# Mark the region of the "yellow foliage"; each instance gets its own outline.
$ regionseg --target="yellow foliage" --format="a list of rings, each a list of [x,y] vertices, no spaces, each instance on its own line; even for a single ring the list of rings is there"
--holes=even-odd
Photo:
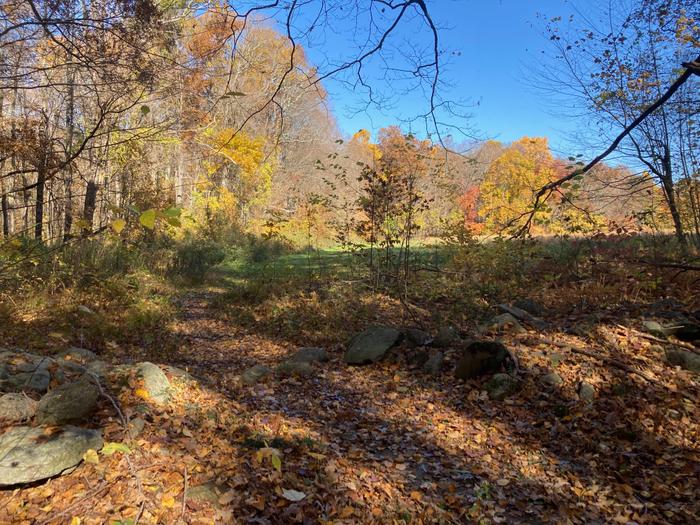
[[[545,184],[553,179],[555,174],[552,166],[553,160],[546,138],[535,138],[523,137],[508,148],[491,165],[485,176],[481,189],[481,204],[480,215],[484,218],[487,230],[499,231],[508,226],[517,227],[517,219],[528,211],[533,202],[534,193]],[[546,210],[539,210],[535,216],[535,221],[545,220],[551,213]],[[511,225],[512,220],[516,223]]]

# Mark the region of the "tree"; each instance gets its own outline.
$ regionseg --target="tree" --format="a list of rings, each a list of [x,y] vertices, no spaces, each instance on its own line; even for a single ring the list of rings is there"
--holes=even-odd
[[[597,3],[579,12],[581,16],[571,18],[568,27],[563,27],[561,18],[552,19],[546,28],[556,51],[561,67],[545,77],[552,89],[574,98],[589,111],[595,124],[595,135],[610,143],[615,133],[629,128],[635,122],[635,128],[619,143],[618,152],[653,174],[662,189],[673,223],[676,236],[681,244],[685,244],[683,221],[679,212],[676,182],[691,173],[683,152],[689,150],[697,133],[694,116],[700,108],[700,101],[694,94],[692,81],[679,83],[674,94],[654,111],[646,114],[646,109],[662,97],[669,86],[675,85],[681,65],[694,59],[700,46],[700,27],[697,23],[700,13],[685,2],[677,0],[634,0],[620,4]],[[636,122],[641,113],[646,115],[644,120]]]
[[[515,221],[524,216],[531,205],[534,193],[541,187],[554,178],[553,161],[546,138],[535,138],[523,137],[509,146],[489,167],[481,187],[481,204],[480,215],[484,220],[486,228],[492,232],[500,232],[518,225]],[[535,222],[543,223],[550,216],[550,210],[544,208],[536,211]]]

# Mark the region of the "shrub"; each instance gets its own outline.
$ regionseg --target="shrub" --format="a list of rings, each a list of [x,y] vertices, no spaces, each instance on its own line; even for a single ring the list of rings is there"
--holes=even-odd
[[[209,269],[223,261],[226,255],[225,251],[222,246],[210,240],[196,239],[190,239],[176,245],[171,268],[172,273],[193,281],[201,282]]]

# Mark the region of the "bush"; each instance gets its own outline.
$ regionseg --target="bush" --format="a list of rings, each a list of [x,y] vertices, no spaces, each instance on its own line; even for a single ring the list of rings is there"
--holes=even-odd
[[[218,244],[210,240],[194,239],[190,239],[176,245],[171,268],[172,273],[182,276],[193,281],[201,282],[209,269],[223,261],[226,255],[225,250]]]
[[[290,252],[292,249],[291,245],[287,242],[281,239],[275,238],[266,238],[262,239],[258,238],[251,238],[250,243],[248,257],[250,262],[257,263],[263,263],[268,262]]]

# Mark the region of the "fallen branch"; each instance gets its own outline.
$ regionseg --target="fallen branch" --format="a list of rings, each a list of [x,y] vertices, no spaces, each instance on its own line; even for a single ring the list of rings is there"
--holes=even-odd
[[[644,372],[633,368],[617,359],[601,355],[596,353],[576,346],[569,343],[560,342],[544,338],[539,339],[540,343],[548,344],[590,357],[604,362],[605,363],[627,372],[641,377],[651,383],[658,383],[658,380]]]
[[[664,339],[642,332],[630,327],[625,327],[618,324],[617,327],[624,330],[633,332],[635,336],[642,338],[662,344],[666,344],[678,347],[695,353],[700,355],[700,349],[697,348],[689,343],[679,341],[675,341]]]
[[[520,308],[505,304],[499,304],[498,308],[507,313],[539,330],[544,330],[547,326],[546,322],[541,319],[534,316],[528,312]]]

